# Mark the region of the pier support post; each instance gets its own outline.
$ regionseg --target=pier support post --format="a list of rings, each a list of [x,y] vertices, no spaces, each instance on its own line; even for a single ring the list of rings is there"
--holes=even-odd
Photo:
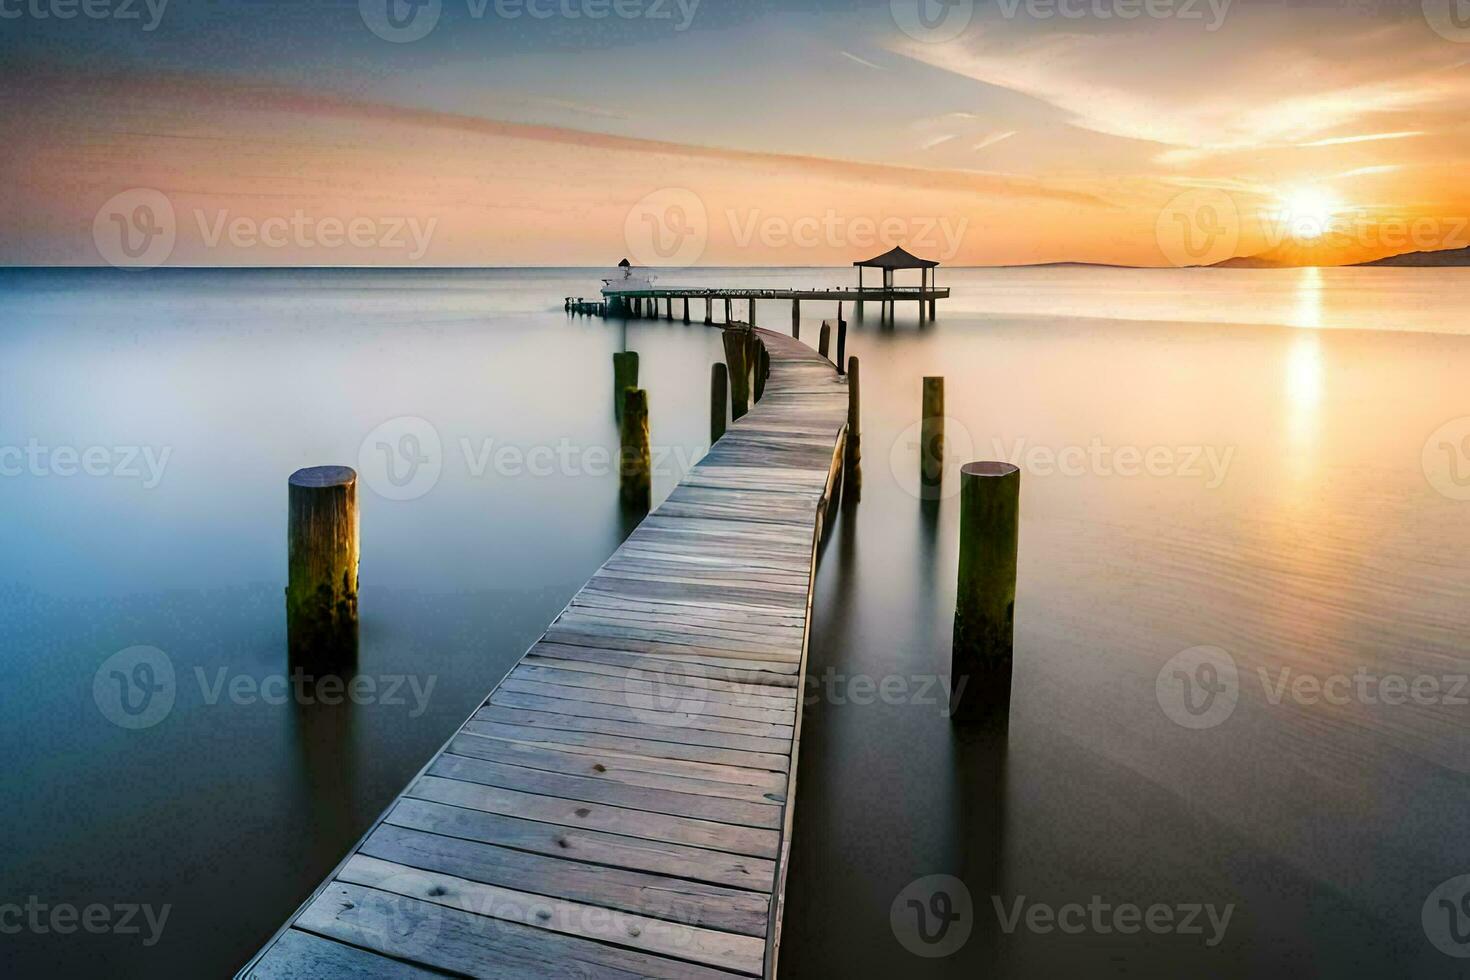
[[[683,301],[682,322],[685,324],[690,324],[689,296],[684,296]]]
[[[925,499],[937,499],[943,478],[944,444],[944,377],[927,376],[923,378],[920,451],[919,455],[921,496]]]
[[[755,363],[755,399],[757,403],[763,397],[767,378],[769,374],[769,352],[763,343],[756,339],[754,343],[754,350],[756,354]]]
[[[615,419],[621,421],[624,402],[624,390],[638,387],[639,365],[639,355],[636,351],[613,352],[614,393],[613,391]]]
[[[756,299],[752,296],[748,302],[748,323],[753,328],[757,325],[756,314]]]
[[[729,297],[724,300],[725,325],[732,323],[732,301]]]
[[[841,315],[841,304],[839,304],[839,317],[837,323],[836,362],[837,370],[839,375],[844,374],[846,359],[846,344],[847,322]]]
[[[286,590],[286,612],[289,656],[293,663],[321,666],[351,665],[358,655],[359,520],[357,505],[357,473],[346,466],[321,466],[302,469],[292,474],[288,482],[288,584]]]
[[[800,299],[792,299],[792,337],[796,339],[800,338]]]
[[[704,322],[707,326],[713,324],[713,298],[706,296],[706,308]]]
[[[831,322],[824,320],[820,330],[818,351],[821,356],[825,358],[829,357],[831,333]]]
[[[748,346],[746,331],[736,328],[727,327],[722,334],[729,374],[732,421],[738,420],[748,412],[750,392],[749,378],[750,370],[747,356]]]
[[[1008,710],[1013,656],[1013,630],[1017,569],[1020,468],[1007,462],[970,462],[961,468],[959,567],[951,667],[951,717],[963,720]]]
[[[710,439],[712,445],[722,437],[726,430],[728,401],[728,366],[720,361],[712,364],[711,379],[710,422]]]
[[[642,389],[630,388],[623,392],[624,399],[620,431],[621,450],[620,457],[620,495],[624,505],[645,510],[651,506],[651,456],[648,411],[648,392]]]
[[[848,360],[846,377],[849,394],[844,460],[844,485],[848,500],[856,502],[860,497],[862,480],[861,473],[860,392],[859,359],[855,355]]]

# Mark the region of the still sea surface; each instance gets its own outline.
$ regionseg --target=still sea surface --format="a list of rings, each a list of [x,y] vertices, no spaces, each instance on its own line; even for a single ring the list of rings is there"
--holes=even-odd
[[[818,583],[780,972],[790,977],[1007,976],[1456,976],[1470,923],[1436,887],[1470,871],[1470,418],[1470,270],[1146,271],[1060,268],[939,271],[954,292],[932,324],[849,317],[849,351],[862,359],[864,483],[825,543]],[[628,528],[616,501],[610,353],[637,349],[650,397],[660,499],[707,447],[708,366],[721,356],[719,333],[694,324],[567,318],[562,297],[597,293],[597,270],[373,271],[0,271],[0,587],[1,903],[147,905],[167,920],[131,935],[22,931],[0,935],[0,974],[20,976],[222,976],[237,970],[288,916],[616,546]],[[298,466],[352,464],[362,473],[362,653],[356,704],[283,696],[286,478]],[[943,713],[955,575],[957,463],[1006,457],[1023,467],[1015,674],[1008,736],[954,729]],[[941,501],[918,500],[916,422],[923,376],[945,376],[950,467]],[[928,960],[908,896],[933,901],[925,876],[942,874],[971,934],[952,957]],[[136,646],[173,679],[171,704],[120,712],[107,658]],[[666,275],[664,283],[820,287],[853,281],[852,269],[704,270]],[[1174,927],[1152,931],[1114,910],[1166,905]],[[802,335],[810,343],[835,305],[806,303]],[[760,325],[788,329],[789,305],[763,302]]]

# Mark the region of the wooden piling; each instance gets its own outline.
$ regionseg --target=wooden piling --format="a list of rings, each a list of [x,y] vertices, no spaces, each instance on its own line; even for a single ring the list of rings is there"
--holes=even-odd
[[[685,325],[690,323],[690,319],[689,296],[684,296],[683,301],[682,321]]]
[[[831,322],[824,320],[820,329],[818,350],[820,355],[825,358],[829,357],[831,334]]]
[[[624,389],[624,402],[620,430],[620,495],[624,504],[634,508],[646,509],[651,506],[651,455],[648,413],[648,394],[646,390],[635,388]]]
[[[729,297],[724,300],[724,321],[728,326],[732,321],[732,301]]]
[[[713,324],[713,298],[708,296],[706,298],[706,308],[704,322],[707,326]]]
[[[351,665],[358,655],[359,519],[357,505],[357,473],[346,466],[319,466],[297,470],[288,480],[288,584],[286,590],[286,612],[289,656],[293,663],[323,666]]]
[[[848,359],[847,370],[848,400],[847,429],[844,453],[844,485],[848,500],[855,501],[860,497],[862,481],[861,470],[860,393],[859,359],[854,356]]]
[[[720,361],[712,364],[711,379],[710,422],[710,439],[712,445],[722,437],[726,430],[729,398],[728,393],[728,366]]]
[[[723,339],[729,373],[732,421],[738,420],[748,412],[750,392],[749,378],[750,370],[747,355],[747,346],[746,331],[738,328],[726,328],[723,333]]]
[[[943,478],[944,452],[944,378],[935,376],[927,376],[923,378],[922,397],[921,432],[919,460],[921,493],[925,499],[937,499]]]
[[[846,361],[846,343],[847,321],[841,317],[841,304],[839,304],[839,317],[837,323],[836,364],[839,375],[843,374]]]
[[[615,419],[621,421],[623,405],[623,394],[626,389],[638,387],[639,367],[639,354],[635,351],[613,352],[614,393],[613,391]]]
[[[796,339],[800,338],[800,299],[792,299],[792,337]]]
[[[1013,629],[1017,571],[1020,468],[1008,462],[971,462],[961,468],[959,565],[951,667],[951,716],[958,719],[977,718],[1008,708],[1013,655]]]
[[[753,328],[757,326],[756,315],[756,299],[752,296],[748,302],[748,325]]]
[[[754,349],[756,353],[754,378],[755,392],[755,399],[758,403],[764,395],[765,386],[769,371],[769,355],[765,346],[757,338]]]

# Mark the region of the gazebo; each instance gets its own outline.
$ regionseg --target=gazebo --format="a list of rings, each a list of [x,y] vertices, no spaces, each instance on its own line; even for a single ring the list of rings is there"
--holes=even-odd
[[[940,262],[917,257],[900,246],[896,246],[887,252],[869,259],[852,263],[858,270],[858,288],[860,297],[864,290],[863,269],[871,267],[882,269],[882,288],[884,295],[881,300],[891,312],[895,298],[892,294],[894,290],[894,271],[902,269],[920,269],[920,282],[917,294],[920,317],[924,317],[928,303],[927,313],[931,318],[935,315],[933,293],[935,286],[935,271]]]

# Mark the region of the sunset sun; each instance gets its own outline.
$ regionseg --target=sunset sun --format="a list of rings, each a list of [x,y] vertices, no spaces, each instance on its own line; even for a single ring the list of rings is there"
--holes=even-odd
[[[1283,194],[1278,212],[1281,226],[1294,239],[1309,241],[1317,239],[1330,230],[1334,218],[1341,209],[1341,202],[1330,192],[1317,187],[1293,188]]]

